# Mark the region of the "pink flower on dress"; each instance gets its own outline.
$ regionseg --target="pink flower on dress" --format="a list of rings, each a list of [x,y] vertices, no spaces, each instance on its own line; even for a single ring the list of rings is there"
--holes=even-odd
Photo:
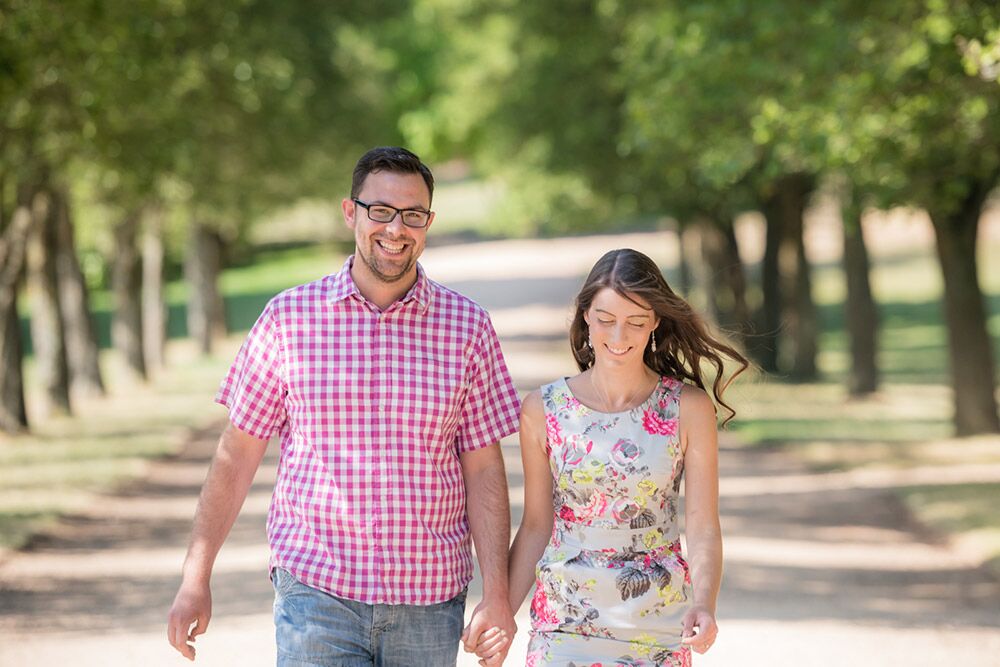
[[[655,411],[651,409],[646,409],[643,415],[643,426],[646,432],[653,435],[659,435],[672,436],[677,434],[678,421],[676,418],[670,419],[664,419]]]
[[[561,519],[565,521],[576,522],[577,518],[574,512],[569,506],[563,505],[560,509],[558,514]]]
[[[617,523],[622,523],[628,522],[637,513],[635,504],[627,497],[619,497],[612,505],[612,514]]]
[[[540,649],[539,650],[531,652],[526,655],[525,667],[538,667],[539,663],[539,660],[543,658],[544,651]]]
[[[536,589],[531,604],[531,610],[534,616],[537,620],[540,626],[558,626],[559,620],[554,609],[549,604],[543,588],[540,584]]]
[[[603,493],[595,492],[591,496],[587,504],[576,512],[576,516],[579,521],[589,521],[602,515],[606,509],[607,503],[606,497]]]
[[[636,443],[630,440],[622,438],[617,441],[613,446],[611,450],[611,458],[617,465],[624,466],[636,459],[643,451]]]
[[[586,440],[581,436],[575,434],[565,439],[565,446],[563,450],[563,462],[569,465],[576,465],[580,463],[587,454],[589,454],[593,446],[593,440]]]
[[[549,448],[550,450],[560,446],[563,444],[563,438],[557,418],[551,414],[546,414],[546,432]]]

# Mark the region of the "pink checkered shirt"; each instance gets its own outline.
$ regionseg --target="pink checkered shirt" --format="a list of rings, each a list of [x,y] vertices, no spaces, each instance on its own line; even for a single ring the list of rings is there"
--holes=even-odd
[[[366,603],[429,605],[452,599],[470,582],[473,570],[460,454],[487,446],[516,431],[519,402],[487,312],[474,302],[426,278],[418,264],[418,280],[406,296],[383,311],[362,297],[350,276],[351,257],[339,273],[281,293],[269,302],[245,341],[215,399],[229,408],[231,423],[261,440],[281,434],[280,462],[267,524],[272,566],[286,568],[302,583],[340,597]]]

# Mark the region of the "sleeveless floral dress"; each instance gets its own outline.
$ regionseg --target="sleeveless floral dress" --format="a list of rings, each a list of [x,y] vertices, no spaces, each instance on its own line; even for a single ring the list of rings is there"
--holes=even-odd
[[[564,378],[541,388],[546,420],[546,443],[554,484],[553,499],[555,514],[553,534],[536,568],[536,591],[531,604],[531,633],[526,666],[596,667],[691,667],[690,649],[681,645],[682,620],[692,597],[689,569],[681,554],[677,520],[677,505],[684,464],[678,434],[679,399],[683,383],[663,376],[645,403],[627,412],[603,413],[586,407],[575,398]]]

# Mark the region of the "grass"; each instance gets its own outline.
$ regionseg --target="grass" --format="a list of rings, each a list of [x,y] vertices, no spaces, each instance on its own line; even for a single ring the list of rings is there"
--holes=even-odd
[[[969,484],[908,487],[898,492],[908,507],[926,524],[940,531],[950,534],[958,546],[977,554],[984,554],[986,565],[1000,574],[1000,522],[996,519],[1000,505],[1000,483]]]

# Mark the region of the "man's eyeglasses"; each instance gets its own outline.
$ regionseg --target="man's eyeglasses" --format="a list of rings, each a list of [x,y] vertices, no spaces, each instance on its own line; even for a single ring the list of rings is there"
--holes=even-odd
[[[372,221],[382,223],[390,223],[399,214],[402,222],[406,226],[413,228],[423,228],[427,226],[434,212],[420,209],[398,209],[394,207],[382,204],[372,204],[366,203],[356,198],[351,198],[354,203],[366,209],[368,216]]]

